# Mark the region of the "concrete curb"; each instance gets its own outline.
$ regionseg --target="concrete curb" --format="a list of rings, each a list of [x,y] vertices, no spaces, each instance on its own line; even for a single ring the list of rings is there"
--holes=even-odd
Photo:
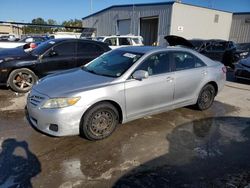
[[[227,81],[225,85],[225,86],[233,88],[238,89],[249,91],[250,91],[250,85],[238,83]]]

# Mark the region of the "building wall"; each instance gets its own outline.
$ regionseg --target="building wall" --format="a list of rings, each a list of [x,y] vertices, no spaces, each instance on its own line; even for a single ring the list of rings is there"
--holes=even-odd
[[[19,27],[14,25],[0,25],[0,34],[13,34],[17,36],[18,37],[20,37],[21,36],[23,32],[22,33],[22,28]]]
[[[232,24],[231,29],[230,36],[230,40],[231,40],[237,43],[249,43],[250,41],[250,13],[245,13],[247,14],[233,14]]]
[[[112,8],[100,13],[87,18],[83,19],[83,27],[97,28],[97,36],[106,35],[113,35],[117,34],[117,21],[120,20],[131,19],[131,27],[130,25],[131,34],[140,35],[140,18],[149,17],[159,17],[158,32],[158,40],[162,40],[164,36],[168,35],[170,32],[170,26],[171,16],[172,4],[167,5],[156,5],[144,6],[116,7]]]
[[[174,3],[172,12],[171,31],[171,35],[176,35],[181,36],[188,39],[221,39],[228,40],[229,36],[232,18],[232,13],[225,12],[221,11],[199,7],[178,3]],[[217,21],[218,21],[216,24],[216,17],[218,18]]]

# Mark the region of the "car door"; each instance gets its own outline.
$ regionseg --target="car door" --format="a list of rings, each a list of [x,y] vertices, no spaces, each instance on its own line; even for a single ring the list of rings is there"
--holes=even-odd
[[[174,65],[175,75],[174,103],[178,106],[179,105],[181,106],[191,102],[195,97],[199,91],[198,90],[201,86],[207,74],[207,68],[205,63],[193,54],[189,52],[181,51],[172,51],[170,56]]]
[[[53,73],[64,70],[70,69],[76,67],[76,63],[75,59],[76,53],[76,41],[64,41],[58,44],[57,44],[51,48],[47,51],[45,53],[40,60],[39,67],[41,71],[42,69],[43,75],[45,75]]]
[[[168,52],[161,52],[152,55],[145,60],[145,61],[141,63],[136,70],[144,70],[149,73],[149,77],[142,80],[136,80],[132,78],[128,79],[125,83],[125,88],[126,108],[127,118],[131,119],[142,116],[149,113],[163,109],[172,104],[173,100],[174,84],[173,80],[174,76],[171,70],[171,65],[169,59]]]
[[[81,41],[79,40],[77,44],[77,48],[76,63],[78,67],[86,64],[94,59],[104,53],[104,49],[100,45],[90,42],[85,41]]]

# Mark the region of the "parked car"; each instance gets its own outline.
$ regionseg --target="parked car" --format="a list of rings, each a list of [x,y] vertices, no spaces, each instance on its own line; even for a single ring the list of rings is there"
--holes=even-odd
[[[27,109],[30,122],[38,129],[45,133],[56,136],[76,135],[80,134],[91,140],[98,140],[108,137],[115,129],[118,123],[124,123],[145,116],[181,107],[195,104],[201,110],[206,110],[211,106],[217,93],[223,88],[226,76],[226,68],[220,63],[214,61],[192,50],[184,48],[172,48],[148,47],[127,47],[116,49],[102,55],[81,68],[76,69],[53,75],[43,78],[32,89],[27,99]]]
[[[143,38],[141,36],[125,35],[115,35],[111,36],[100,36],[92,39],[95,40],[104,42],[108,44],[110,48],[115,49],[120,47],[131,46],[143,46]]]
[[[33,48],[37,46],[43,42],[44,42],[50,39],[49,37],[45,36],[30,36],[26,37],[18,41],[13,42],[9,41],[0,42],[0,49],[5,49],[14,48],[26,45],[26,49],[27,47],[31,47]]]
[[[19,39],[15,37],[17,36],[10,34],[6,35],[1,35],[0,37],[0,41],[16,41]]]
[[[30,52],[26,52],[20,49],[10,53],[6,53],[6,51],[0,51],[0,85],[6,85],[11,87],[14,91],[21,92],[25,92],[29,91],[34,83],[40,78],[49,74],[64,70],[81,66],[87,63],[100,55],[105,52],[109,51],[110,49],[107,44],[101,42],[84,40],[78,39],[53,39],[45,42],[41,44],[36,48]]]
[[[250,55],[248,58],[244,59],[243,59],[236,64],[234,72],[235,74],[236,79],[240,79],[249,80],[250,82]]]
[[[250,43],[240,43],[236,44],[236,45],[238,49],[250,52]]]
[[[170,46],[178,46],[176,45],[185,46],[194,49],[200,53],[214,60],[222,62],[225,66],[230,66],[228,67],[234,68],[234,63],[235,63],[241,59],[246,58],[249,54],[250,53],[246,50],[237,49],[237,48],[234,42],[230,41],[220,40],[197,40],[199,39],[191,40],[187,40],[183,38],[178,36],[171,35],[165,37]]]

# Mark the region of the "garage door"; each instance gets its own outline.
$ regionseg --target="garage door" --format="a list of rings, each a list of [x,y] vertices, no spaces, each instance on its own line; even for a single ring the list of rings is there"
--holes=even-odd
[[[158,17],[150,17],[146,18],[141,18],[140,21],[140,35],[143,37],[144,41],[144,45],[152,45],[156,43],[157,42],[158,30]]]
[[[130,32],[131,24],[131,19],[128,19],[124,20],[118,20],[118,24],[117,22],[118,27],[118,31],[119,35],[126,35],[132,33]]]

